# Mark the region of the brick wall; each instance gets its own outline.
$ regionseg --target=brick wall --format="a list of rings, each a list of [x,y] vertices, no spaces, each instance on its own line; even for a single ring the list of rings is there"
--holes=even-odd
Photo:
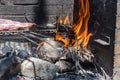
[[[74,0],[0,0],[0,18],[10,19],[19,21],[26,22],[26,17],[28,20],[28,21],[37,23],[38,24],[48,23],[55,22],[56,20],[56,15],[57,17],[60,13],[63,17],[64,20],[65,17],[67,13],[68,15],[69,13],[70,17],[72,23],[73,13],[73,6]]]
[[[117,9],[116,13],[117,11],[116,18],[116,23],[115,36],[115,43],[114,48],[115,46],[114,51],[114,69],[113,76],[113,80],[119,80],[120,78],[120,0],[117,0]]]

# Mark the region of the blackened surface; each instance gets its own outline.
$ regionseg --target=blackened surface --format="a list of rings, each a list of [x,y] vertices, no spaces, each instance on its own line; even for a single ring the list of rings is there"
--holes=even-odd
[[[74,23],[78,22],[78,18],[80,18],[76,15],[78,15],[79,7],[79,1],[78,0],[74,0],[74,16],[73,21],[74,19],[73,23]]]
[[[46,23],[47,19],[46,14],[45,8],[46,9],[45,7],[47,6],[45,6],[46,0],[39,0],[39,7],[34,9],[35,15],[35,21],[37,24],[41,24]]]
[[[116,26],[115,28],[116,24],[116,12],[117,12],[116,8],[117,4],[117,0],[90,0],[90,7],[91,17],[89,21],[89,32],[92,32],[93,34],[93,38],[92,36],[91,41],[90,45],[91,44],[93,48],[94,48],[99,52],[96,52],[97,61],[105,70],[108,75],[112,76],[113,70],[113,64],[114,48],[115,30]],[[99,44],[93,41],[96,39],[100,39],[103,38],[98,36],[102,34],[103,35],[105,35],[102,37],[107,36],[110,38],[110,45],[108,46],[104,46]]]

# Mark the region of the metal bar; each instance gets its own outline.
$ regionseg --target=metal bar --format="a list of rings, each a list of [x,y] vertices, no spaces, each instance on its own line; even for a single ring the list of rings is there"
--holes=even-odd
[[[32,34],[21,33],[21,34],[28,35],[34,38],[36,38],[40,40],[41,40],[39,37]]]
[[[45,40],[45,38],[41,38],[32,34],[21,33],[21,34],[33,37],[34,38],[39,39],[41,41]]]
[[[21,35],[22,37],[29,41],[38,46],[39,44],[31,39],[25,36],[26,35]]]
[[[29,32],[32,34],[45,37],[50,37],[45,35],[39,33],[39,34],[35,32]]]
[[[57,48],[55,47],[50,43],[46,41],[46,43],[50,45],[55,49],[59,51],[62,51],[61,48]],[[40,40],[42,39],[36,36],[31,34],[32,35],[28,35],[30,36],[38,39]],[[20,34],[26,35],[28,34],[22,33]]]

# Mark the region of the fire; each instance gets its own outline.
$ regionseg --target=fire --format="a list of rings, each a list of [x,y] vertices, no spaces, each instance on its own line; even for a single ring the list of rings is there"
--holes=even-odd
[[[66,37],[63,37],[63,35],[59,34],[57,30],[56,33],[55,40],[61,41],[65,44],[64,45],[65,48],[69,46],[70,39]],[[69,15],[67,15],[64,20],[63,22],[61,16],[58,18],[58,22],[60,25],[64,24],[65,25],[69,25],[70,23],[69,19]]]
[[[66,38],[66,39],[61,35],[57,33],[55,37],[55,40],[62,41],[64,44],[65,49],[69,44],[70,40],[71,39]]]
[[[61,15],[60,17],[59,17],[57,22],[61,25],[64,24],[65,25],[69,25],[70,23],[69,15],[67,15],[64,20],[63,22]],[[56,22],[55,21],[55,23],[56,23]]]
[[[63,23],[61,15],[58,19],[58,22],[61,26]]]
[[[68,47],[69,45],[69,43],[72,43],[73,47],[78,50],[81,46],[83,49],[87,49],[87,47],[89,40],[92,35],[92,33],[88,33],[88,22],[90,17],[90,13],[89,8],[90,10],[89,1],[90,0],[79,0],[79,7],[80,5],[77,15],[78,19],[76,23],[75,21],[73,24],[73,28],[72,28],[75,34],[75,38],[71,40],[69,38],[65,39],[67,38],[64,38],[61,34],[60,36],[57,32],[55,39],[61,41],[65,44],[64,47]],[[69,15],[67,15],[64,21],[64,24],[70,24],[69,17]],[[63,24],[63,22],[61,18],[58,19],[60,24]],[[69,41],[73,41],[71,42]]]
[[[92,35],[90,32],[88,35],[88,22],[90,17],[89,4],[89,0],[79,0],[79,5],[80,5],[77,15],[78,13],[77,17],[79,17],[79,18],[78,22],[74,23],[73,26],[73,30],[75,34],[75,40],[73,40],[73,45],[76,49],[77,46],[79,50],[79,46],[80,46],[85,49],[87,48],[87,43],[88,45],[89,40]]]
[[[66,25],[69,25],[70,23],[69,15],[67,15],[64,21],[65,26]]]

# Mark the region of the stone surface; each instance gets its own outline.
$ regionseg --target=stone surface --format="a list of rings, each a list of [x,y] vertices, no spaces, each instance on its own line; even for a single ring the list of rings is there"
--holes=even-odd
[[[62,12],[65,12],[63,13],[70,14],[71,13],[72,15],[72,12],[71,11],[75,8],[71,5],[72,6],[64,5],[63,6],[63,10],[66,10]],[[70,17],[71,17],[71,16],[70,15]]]
[[[25,13],[24,6],[0,6],[0,14],[4,15],[8,14],[6,15],[10,14],[14,15],[12,14],[16,15],[14,14],[20,14],[18,15],[23,14]]]
[[[15,4],[34,4],[38,3],[38,0],[21,0],[23,1],[19,0],[1,0],[1,3],[4,4],[10,4],[8,3]]]
[[[70,17],[70,21],[74,21],[72,20],[73,18],[73,12],[74,0],[21,0],[23,1],[19,0],[1,0],[0,9],[0,19],[2,15],[2,18],[9,19],[9,18],[12,19],[24,22],[26,21],[25,19],[25,15],[23,14],[26,14],[28,16],[33,16],[32,19],[34,19],[29,21],[34,22],[38,24],[52,23],[56,21],[56,16],[59,16],[59,14],[63,16],[63,15],[70,14],[71,18]],[[10,17],[5,17],[5,16],[9,16]],[[65,7],[64,5],[66,5],[66,9]],[[69,7],[69,11],[68,9]],[[18,16],[18,20],[17,18]],[[64,9],[66,10],[63,10]]]
[[[24,13],[28,15],[28,14],[35,14],[36,15],[37,13],[43,13],[41,12],[41,8],[44,8],[45,13],[47,15],[49,14],[49,15],[55,15],[60,13],[62,11],[62,6],[59,5],[46,5],[46,6],[39,6],[39,5],[35,5],[34,7],[33,5],[24,6]],[[42,7],[40,8],[40,7]]]
[[[113,80],[119,80],[120,78],[120,69],[118,69],[114,68],[113,76]]]
[[[58,66],[59,66],[59,67],[62,72],[67,71],[71,71],[72,70],[73,64],[69,62],[65,61],[59,61],[54,64]]]
[[[1,0],[1,3],[6,4],[10,4],[8,3],[15,4],[20,4],[25,5],[23,4],[27,5],[25,4],[29,5],[28,4],[30,5],[31,4],[36,4],[40,2],[37,0]]]
[[[44,80],[53,80],[54,76],[55,78],[56,73],[59,69],[57,68],[59,67],[46,61],[43,61],[43,60],[31,57],[32,58],[28,58],[30,59],[24,61],[21,65],[21,71],[22,75],[32,78],[36,77],[34,76],[39,77]]]
[[[20,16],[19,15],[17,16],[12,15],[12,16],[6,15],[6,16],[0,16],[1,19],[9,19],[14,21],[27,22],[29,21],[29,22],[33,22],[34,21],[34,16],[33,15],[24,16],[24,15]],[[27,17],[25,18],[25,17]],[[28,18],[26,19],[26,18]]]
[[[57,59],[61,57],[63,55],[61,54],[63,50],[63,44],[62,44],[59,42],[52,40],[54,39],[47,38],[43,45],[40,49],[39,52],[40,50],[40,54],[41,52],[43,56],[44,55],[48,57]]]

